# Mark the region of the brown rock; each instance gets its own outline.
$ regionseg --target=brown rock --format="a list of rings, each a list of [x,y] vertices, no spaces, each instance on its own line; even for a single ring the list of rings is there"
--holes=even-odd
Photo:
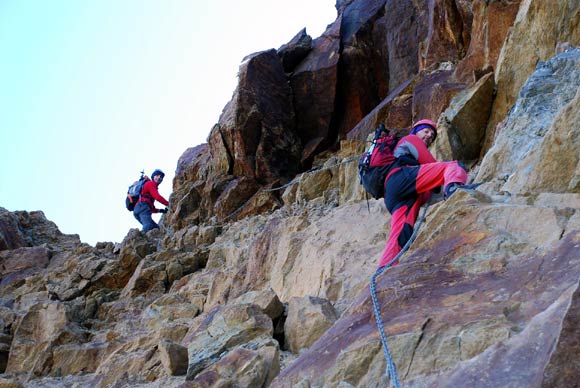
[[[494,87],[493,74],[489,73],[481,78],[476,84],[455,96],[444,113],[444,124],[439,126],[437,139],[431,151],[437,160],[473,160],[478,159],[481,151],[481,144],[485,135],[485,130],[491,109]]]
[[[287,108],[292,106],[292,91],[289,86],[279,58],[274,49],[264,52],[253,54],[245,58],[240,67],[238,76],[239,83],[232,99],[225,108],[219,122],[219,129],[229,155],[233,158],[232,165],[228,170],[235,176],[253,178],[261,182],[271,182],[281,177],[291,176],[298,170],[301,148],[294,130],[294,111]]]
[[[40,246],[44,244],[50,244],[57,250],[77,248],[81,243],[78,235],[68,235],[61,233],[57,226],[51,221],[47,220],[43,212],[39,211],[25,212],[27,211],[17,211],[12,213],[5,209],[0,207],[0,251],[8,249],[14,249],[22,247],[29,247]]]
[[[275,377],[279,374],[280,370],[280,354],[279,347],[277,346],[266,345],[258,349],[257,352],[262,356],[265,361],[267,373],[266,380],[264,386],[269,386]]]
[[[206,216],[208,205],[203,202],[204,197],[203,193],[210,166],[209,160],[213,160],[217,162],[217,156],[210,154],[209,144],[203,144],[196,147],[186,150],[179,159],[173,184],[173,192],[170,198],[170,212],[164,216],[167,224],[173,226],[178,229],[195,224],[199,223],[202,218]],[[212,167],[216,168],[216,166],[212,162]],[[229,164],[226,162],[226,171]]]
[[[370,279],[388,235],[390,218],[381,201],[365,200],[356,176],[356,161],[369,135],[381,121],[401,135],[419,115],[438,120],[442,131],[435,146],[448,146],[442,156],[474,158],[471,174],[488,182],[475,191],[459,191],[447,201],[432,205],[411,249],[403,257],[400,264],[379,276],[376,290],[390,347],[403,386],[572,386],[578,381],[577,340],[580,221],[579,144],[574,124],[579,121],[577,50],[577,2],[436,0],[430,1],[338,0],[339,17],[288,74],[275,50],[250,55],[240,68],[240,85],[205,144],[185,151],[178,163],[170,213],[164,217],[165,230],[144,234],[132,229],[122,244],[100,243],[94,248],[62,233],[40,212],[0,212],[0,368],[9,384],[23,382],[32,386],[183,386],[388,387],[384,357],[368,292]],[[274,337],[283,342],[281,303],[307,295],[329,300],[341,317],[312,344],[296,346],[302,354],[281,351]],[[478,160],[477,147],[485,122],[494,69],[499,97],[488,127],[484,161]],[[172,376],[184,359],[172,365],[170,348],[188,347],[190,380]],[[286,183],[311,166],[320,170],[289,186],[283,196],[286,206],[277,209],[280,192],[266,191]],[[39,249],[46,249],[46,261],[37,262],[30,260]],[[543,63],[551,55],[556,50],[560,55]]]
[[[132,386],[152,380],[158,379],[162,369],[161,363],[156,345],[150,344],[142,344],[139,348],[135,348],[135,344],[129,343],[115,349],[98,367],[95,374],[99,382],[98,386],[103,387],[108,387],[117,384],[128,386]],[[154,339],[148,338],[144,338],[145,341],[153,342]],[[157,370],[154,369],[154,365],[158,366]]]
[[[204,321],[191,332],[187,334],[182,343],[188,347],[189,353],[189,365],[187,373],[187,380],[192,380],[202,371],[218,359],[222,358],[226,351],[230,351],[242,344],[259,339],[271,339],[273,331],[272,322],[270,318],[261,312],[258,306],[250,304],[226,306],[213,309],[207,314]]]
[[[0,251],[0,277],[2,280],[2,285],[6,286],[13,282],[17,282],[47,267],[50,259],[51,253],[47,248],[43,246],[37,247],[22,247],[17,249]]]
[[[10,250],[26,246],[26,242],[24,237],[18,226],[18,217],[6,209],[0,207],[0,251],[5,250]]]
[[[407,264],[401,264],[379,278],[377,288],[385,330],[388,334],[392,353],[404,385],[429,385],[435,381],[441,381],[441,369],[445,370],[445,381],[451,377],[454,385],[462,379],[471,383],[483,379],[485,385],[516,386],[535,385],[551,353],[549,344],[559,335],[548,327],[557,327],[571,308],[570,299],[580,272],[580,261],[575,259],[574,247],[580,237],[577,231],[560,240],[563,224],[557,219],[564,214],[553,208],[536,208],[532,205],[482,202],[476,197],[460,191],[446,203],[435,208],[405,259]],[[307,376],[320,376],[322,370],[333,370],[324,377],[312,378],[311,384],[332,386],[345,379],[356,387],[379,381],[384,373],[384,361],[373,316],[370,298],[367,293],[333,327],[273,382],[274,387],[297,383]],[[522,372],[500,373],[509,363],[511,372],[521,362]],[[540,228],[532,220],[542,219],[546,223]],[[537,246],[552,247],[540,254]],[[558,279],[556,290],[549,279]],[[541,270],[530,270],[539,264],[543,262]],[[497,246],[498,238],[502,240],[502,249]],[[535,354],[531,348],[544,350]],[[493,371],[482,375],[481,370]],[[432,287],[423,282],[438,284]],[[522,366],[527,362],[532,368]]]
[[[316,155],[320,150],[326,139],[325,137],[315,137],[317,138],[310,139],[305,145],[302,153],[301,162],[306,166],[310,165],[314,159]]]
[[[76,343],[66,344],[59,346],[55,346],[52,352],[52,375],[74,375],[90,373],[94,373],[100,364],[115,347],[110,344],[92,342],[94,343],[80,344]]]
[[[23,384],[15,380],[7,378],[0,378],[0,388],[25,388]]]
[[[386,42],[380,41],[375,45],[369,45],[368,42],[384,35],[387,31],[381,30],[374,32],[375,20],[383,14],[384,1],[374,1],[346,7],[342,14],[341,25],[341,36],[342,50],[340,54],[339,73],[340,77],[336,93],[336,123],[339,139],[343,138],[346,134],[388,94],[389,68],[385,65],[388,54]]]
[[[148,255],[156,251],[156,245],[144,235],[136,229],[131,229],[123,241],[117,260],[111,260],[92,278],[92,288],[102,287],[114,289],[119,289],[124,288],[142,259]]]
[[[160,354],[161,362],[168,374],[173,376],[184,375],[186,374],[188,365],[188,357],[187,348],[175,343],[165,340],[161,340],[158,347]]]
[[[290,83],[293,93],[294,106],[296,117],[296,131],[302,143],[307,144],[311,139],[320,138],[326,139],[323,144],[333,143],[334,139],[331,135],[331,122],[334,111],[334,105],[336,90],[340,43],[339,32],[341,23],[339,19],[326,29],[321,37],[314,40],[312,50],[294,71],[290,79]]]
[[[179,280],[182,276],[183,278],[184,269],[183,265],[182,265],[177,261],[173,261],[168,264],[166,268],[167,276],[167,282],[171,285],[174,281]]]
[[[247,201],[258,191],[259,187],[256,181],[251,178],[245,177],[240,177],[240,178],[232,180],[225,188],[215,203],[214,210],[220,221],[224,221],[229,220],[235,217],[239,208]]]
[[[200,171],[204,169],[204,164],[200,163],[209,151],[209,145],[204,143],[187,149],[183,153],[178,160],[173,185],[174,189],[181,184],[186,183],[197,178]]]
[[[235,304],[241,304],[250,303],[258,305],[262,310],[263,313],[267,315],[273,320],[281,317],[284,313],[284,307],[275,293],[270,287],[261,291],[251,291],[235,299],[230,303]]]
[[[274,185],[267,185],[261,190],[257,192],[240,208],[235,212],[230,215],[229,220],[236,220],[245,218],[250,216],[267,213],[275,210],[281,207],[282,205],[276,194],[276,190],[272,190]]]
[[[297,180],[293,180],[289,186],[285,187],[281,197],[283,202],[285,206],[290,207],[296,201],[296,197],[298,189],[298,182]]]
[[[401,129],[402,128],[409,129],[412,125],[412,104],[413,102],[412,95],[406,95],[404,94],[393,99],[392,103],[388,112],[388,115],[384,123],[386,127],[390,129],[393,128]]]
[[[128,281],[121,293],[121,297],[135,297],[142,294],[162,294],[165,290],[167,279],[167,273],[165,270],[165,264],[152,262],[147,259],[140,261],[132,276]]]
[[[520,1],[514,1],[506,2],[502,1],[492,2],[477,1],[472,3],[473,21],[471,28],[470,40],[466,55],[459,63],[455,72],[456,78],[462,82],[472,83],[478,80],[480,76],[496,68],[501,49],[503,45],[519,9]]]
[[[373,37],[377,44],[388,64],[389,85],[388,94],[393,95],[394,91],[414,79],[420,69],[421,51],[428,36],[429,29],[428,10],[427,3],[404,0],[395,2],[389,1],[385,3],[383,16],[376,21]]]
[[[233,350],[215,363],[197,375],[192,379],[190,387],[200,388],[237,386],[242,387],[264,387],[267,381],[269,369],[268,365],[262,356],[257,352],[251,350],[240,348]]]
[[[578,373],[580,366],[577,358],[573,356],[580,350],[579,335],[577,327],[578,318],[580,318],[579,299],[578,290],[576,290],[572,296],[570,305],[562,322],[562,328],[558,337],[556,345],[549,362],[546,366],[543,376],[542,386],[549,387],[573,386],[577,383]]]
[[[577,147],[578,141],[576,133],[570,130],[570,124],[579,116],[577,91],[580,86],[580,49],[576,49],[558,55],[546,62],[538,64],[538,68],[526,82],[519,93],[521,97],[516,103],[497,134],[496,142],[483,159],[476,180],[493,182],[493,190],[502,190],[514,193],[551,192],[573,192],[578,185],[577,171],[578,157]]]
[[[394,102],[398,103],[398,96],[402,95],[406,96],[413,92],[413,88],[417,80],[413,79],[406,82],[401,85],[388,96],[372,111],[363,119],[348,133],[347,138],[349,140],[353,140],[366,141],[369,134],[373,133],[380,123],[384,123],[389,115]],[[399,118],[398,121],[408,122],[412,122],[412,114],[407,119],[403,118]]]
[[[365,198],[364,190],[358,177],[358,163],[360,156],[365,150],[365,143],[358,141],[350,141],[346,140],[341,142],[339,155],[342,161],[353,160],[349,163],[342,164],[339,169],[338,176],[339,181],[338,185],[339,191],[339,198],[340,204],[346,204],[353,201],[359,201]]]
[[[291,41],[281,46],[277,51],[281,59],[284,70],[287,73],[292,72],[296,67],[306,56],[312,48],[312,38],[306,33],[306,29],[304,28],[293,37]]]
[[[247,291],[243,281],[244,277],[242,272],[235,266],[224,270],[220,270],[215,272],[208,292],[206,302],[204,306],[204,311],[207,311],[217,306],[226,304],[228,301],[241,295]],[[218,264],[212,264],[209,262],[207,267]],[[228,267],[226,262],[218,266],[224,266],[225,263],[227,268]]]
[[[430,119],[437,122],[439,116],[448,106],[453,97],[465,88],[465,84],[458,83],[452,80],[453,70],[442,70],[440,71],[435,71],[423,77],[418,81],[413,90],[413,121],[421,119]]]
[[[56,224],[46,218],[42,211],[34,211],[30,212],[22,211],[18,211],[13,213],[19,217],[19,227],[24,233],[27,246],[39,246],[43,244],[51,244],[56,248],[62,249],[64,248],[73,249],[81,244],[79,236],[76,234],[68,235],[61,233]]]
[[[201,311],[203,311],[205,303],[209,290],[218,270],[208,270],[210,271],[197,272],[186,276],[173,284],[169,292],[180,294],[182,296]]]
[[[6,372],[17,373],[26,373],[30,375],[42,376],[50,373],[53,367],[52,358],[53,348],[61,344],[71,342],[75,343],[82,342],[84,338],[83,331],[69,320],[65,307],[62,303],[54,301],[48,301],[33,306],[20,320],[15,329],[7,365]]]
[[[143,325],[153,331],[157,331],[161,328],[170,323],[188,323],[194,318],[199,315],[201,311],[198,306],[192,304],[182,296],[177,294],[167,294],[161,296],[153,301],[143,312],[141,317]]]
[[[303,298],[291,298],[288,307],[288,315],[284,326],[285,338],[285,346],[292,352],[297,353],[303,349],[308,348],[325,333],[327,329],[331,327],[338,317],[337,313],[329,301],[321,298],[308,296]]]
[[[435,0],[433,8],[429,10],[429,33],[422,54],[423,59],[421,68],[427,68],[435,64],[442,62],[456,62],[464,56],[468,46],[471,33],[470,29],[472,16],[471,11],[471,5],[463,2],[440,0]]]
[[[576,3],[572,4],[566,0],[557,0],[549,2],[533,0],[526,0],[521,2],[517,15],[502,48],[495,73],[497,92],[494,102],[484,146],[484,150],[489,149],[492,145],[498,125],[505,117],[512,106],[516,101],[520,89],[534,70],[538,61],[545,61],[554,55],[554,50],[558,43],[567,41],[580,42],[580,29],[575,18],[579,11],[580,4]]]
[[[319,172],[303,174],[300,179],[298,185],[298,190],[296,194],[297,201],[309,201],[322,196],[328,188],[333,176],[330,170],[323,170]]]

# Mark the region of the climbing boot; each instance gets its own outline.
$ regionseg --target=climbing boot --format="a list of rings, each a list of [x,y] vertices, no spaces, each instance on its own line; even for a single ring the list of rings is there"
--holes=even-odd
[[[471,190],[475,189],[483,183],[466,184],[454,183],[450,183],[445,189],[445,199],[449,199],[453,193],[454,193],[459,189],[467,190]]]

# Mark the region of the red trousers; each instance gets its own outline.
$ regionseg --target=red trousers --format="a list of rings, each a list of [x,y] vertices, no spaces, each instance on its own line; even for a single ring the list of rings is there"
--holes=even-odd
[[[391,230],[386,246],[379,263],[379,268],[389,264],[396,256],[410,238],[421,206],[428,201],[431,195],[431,191],[442,186],[443,188],[452,183],[466,184],[467,174],[463,166],[457,161],[451,162],[437,162],[414,166],[405,166],[395,169],[390,173],[385,182],[385,205],[392,216],[391,221]]]

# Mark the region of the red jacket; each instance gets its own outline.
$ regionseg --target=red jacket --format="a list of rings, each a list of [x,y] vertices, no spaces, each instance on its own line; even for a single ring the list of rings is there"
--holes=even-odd
[[[166,206],[169,206],[169,202],[163,197],[159,194],[158,189],[158,184],[151,179],[144,184],[139,201],[140,202],[146,202],[149,206],[153,214],[159,212],[154,206],[154,202],[155,200]]]
[[[417,161],[419,165],[420,164],[433,163],[437,161],[430,152],[427,147],[419,137],[415,135],[407,135],[400,140],[397,145],[394,151],[395,157],[400,158],[406,158],[410,157]]]

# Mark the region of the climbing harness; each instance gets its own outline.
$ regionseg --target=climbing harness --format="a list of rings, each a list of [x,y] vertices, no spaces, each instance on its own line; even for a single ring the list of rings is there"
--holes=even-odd
[[[420,218],[414,228],[412,235],[399,253],[386,265],[378,269],[372,277],[370,283],[370,289],[374,312],[381,339],[383,350],[387,362],[386,375],[392,380],[394,388],[400,388],[396,367],[389,350],[386,336],[376,293],[376,278],[395,263],[408,249],[414,240],[417,233],[421,225],[425,218],[430,203],[427,203]]]

